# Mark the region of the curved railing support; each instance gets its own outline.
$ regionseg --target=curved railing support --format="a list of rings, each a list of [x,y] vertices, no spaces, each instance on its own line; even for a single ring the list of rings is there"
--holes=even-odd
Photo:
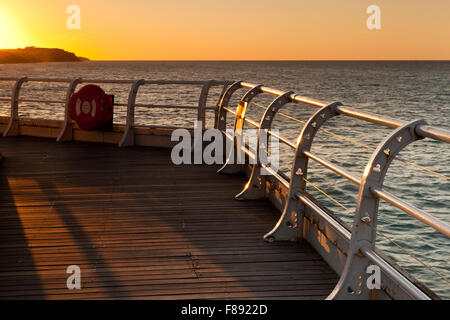
[[[306,190],[306,183],[308,164],[308,157],[303,153],[311,149],[313,140],[321,126],[328,120],[338,115],[337,107],[343,104],[339,102],[335,102],[318,110],[306,123],[298,139],[291,172],[291,177],[290,181],[289,192],[283,212],[279,220],[273,229],[263,237],[268,242],[279,241],[294,241],[302,239],[303,221],[303,214],[306,206],[299,200],[299,194],[305,194]]]
[[[246,92],[240,101],[236,111],[232,144],[229,150],[225,164],[217,171],[220,173],[237,173],[243,170],[243,164],[245,163],[242,148],[243,140],[242,142],[243,134],[243,130],[245,122],[245,116],[247,109],[248,105],[254,97],[264,92],[262,90],[263,85],[257,85]]]
[[[3,134],[3,136],[15,136],[19,135],[18,107],[19,103],[20,90],[23,84],[23,83],[27,82],[28,77],[22,77],[17,80],[13,88],[11,100],[11,104],[10,117],[9,123],[6,129]]]
[[[227,157],[227,151],[226,147],[229,143],[227,139],[225,131],[226,131],[228,110],[229,106],[229,103],[232,96],[236,91],[243,87],[242,84],[243,81],[237,81],[233,83],[227,88],[226,88],[222,95],[218,105],[218,109],[216,123],[216,128],[221,131],[225,139],[225,143],[223,146],[223,154],[224,156],[222,160],[226,163]]]
[[[219,124],[218,125],[219,117],[219,112],[221,104],[222,101],[228,89],[228,87],[233,83],[231,82],[227,82],[223,85],[222,90],[216,103],[215,117],[214,122],[214,128],[218,128]]]
[[[65,108],[65,116],[63,126],[59,135],[57,138],[57,142],[68,141],[72,140],[73,134],[71,121],[70,116],[70,99],[76,88],[81,82],[81,78],[77,78],[72,80],[68,88],[66,93]]]
[[[267,130],[270,130],[273,120],[277,112],[285,105],[292,102],[291,96],[294,92],[287,92],[275,98],[266,109],[264,114],[260,122],[260,126],[258,130],[256,149],[256,157],[257,155],[256,163],[253,165],[251,174],[248,182],[240,193],[236,195],[236,199],[241,200],[261,199],[266,197],[266,175],[261,175],[262,168],[262,164],[268,164],[260,160],[266,158],[267,151],[267,147],[269,143]]]
[[[134,132],[135,112],[135,107],[136,97],[140,86],[145,83],[145,79],[135,80],[130,90],[127,105],[127,117],[125,130],[123,135],[119,143],[119,147],[133,146],[135,142],[134,141],[135,136]]]
[[[214,80],[208,80],[203,84],[199,99],[197,115],[197,121],[194,126],[194,130],[201,132],[201,135],[196,135],[195,134],[192,149],[195,155],[195,150],[202,150],[197,148],[203,144],[202,136],[203,138],[203,132],[206,127],[206,112],[205,114],[207,101],[209,91]],[[201,160],[194,160],[195,163],[201,163]],[[198,125],[201,124],[201,126]]]
[[[378,212],[379,198],[372,193],[371,188],[381,188],[383,184],[386,173],[391,163],[398,153],[408,145],[413,142],[424,138],[416,134],[416,128],[420,125],[426,124],[423,120],[415,120],[404,125],[396,129],[384,139],[373,153],[365,169],[359,191],[358,200],[351,236],[350,245],[347,255],[346,263],[340,279],[334,290],[327,299],[370,299],[373,293],[373,289],[369,289],[366,283],[368,275],[367,269],[371,263],[370,259],[363,253],[367,248],[373,251],[375,247]]]
[[[228,87],[222,96],[222,99],[220,100],[218,114],[217,125],[217,129],[222,131],[226,130],[226,125],[227,115],[228,113],[226,109],[227,108],[229,107],[229,102],[233,94],[242,87],[242,81],[236,81]]]
[[[198,111],[197,120],[202,122],[202,129],[205,129],[206,123],[206,117],[205,110],[207,103],[208,94],[213,82],[213,80],[209,80],[204,83],[204,84],[201,91],[198,106]]]

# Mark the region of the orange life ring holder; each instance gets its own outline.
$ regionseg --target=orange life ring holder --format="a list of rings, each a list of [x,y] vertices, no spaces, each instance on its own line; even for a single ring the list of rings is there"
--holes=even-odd
[[[72,94],[70,101],[70,115],[71,119],[77,122],[78,126],[82,129],[89,130],[100,129],[106,125],[111,123],[113,118],[113,103],[111,97],[104,92],[103,89],[96,85],[86,85],[77,92]]]

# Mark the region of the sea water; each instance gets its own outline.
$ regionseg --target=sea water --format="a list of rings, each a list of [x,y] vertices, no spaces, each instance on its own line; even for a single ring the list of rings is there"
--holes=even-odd
[[[450,129],[450,62],[415,62],[387,61],[383,62],[335,61],[306,62],[302,61],[220,61],[128,62],[93,61],[76,63],[51,63],[8,65],[0,65],[0,77],[30,77],[104,79],[193,80],[242,80],[296,93],[326,102],[338,101],[352,107],[404,120],[424,119],[430,125]],[[450,239],[381,200],[378,222],[377,246],[399,265],[444,298],[450,298],[449,267]],[[450,224],[450,179],[450,148],[447,144],[426,139],[413,143],[401,152],[388,171],[384,188],[417,207]],[[329,121],[315,139],[312,151],[360,177],[374,149],[393,130],[340,115]],[[308,191],[329,207],[351,229],[358,193],[357,186],[311,161],[308,180],[321,189],[323,193],[309,186]],[[197,105],[201,86],[154,86],[141,87],[136,102],[150,104]],[[289,104],[282,109],[273,122],[272,128],[291,141],[295,142],[305,122],[317,109],[303,104]],[[136,124],[171,125],[192,127],[196,116],[195,110],[172,110],[136,108]],[[21,99],[64,100],[67,84],[27,83],[21,92]],[[20,117],[63,119],[65,107],[61,104],[21,103]],[[258,122],[264,110],[259,106],[266,106],[274,97],[264,95],[256,98],[249,108],[248,117]],[[294,151],[286,145],[280,145],[280,170],[289,176]],[[126,103],[130,85],[103,85],[107,93],[114,94],[116,103]],[[115,107],[115,123],[125,123],[126,107]],[[10,97],[13,83],[0,83],[0,97]],[[221,88],[212,89],[208,105],[215,106]],[[9,112],[9,103],[0,101],[0,115],[7,116]],[[245,90],[240,90],[230,106],[235,107]],[[444,177],[420,169],[404,161],[413,163],[440,174]],[[213,122],[213,112],[207,114],[209,127]],[[232,127],[232,116],[227,125]],[[324,193],[337,201],[330,200]],[[425,262],[426,266],[415,259]]]

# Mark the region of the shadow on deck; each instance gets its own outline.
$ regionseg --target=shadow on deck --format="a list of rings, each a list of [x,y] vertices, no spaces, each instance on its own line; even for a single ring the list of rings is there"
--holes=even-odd
[[[217,175],[213,166],[176,166],[170,163],[170,150],[149,148],[119,148],[113,145],[85,143],[58,143],[49,139],[17,137],[0,139],[0,149],[6,160],[0,168],[0,299],[18,298],[23,299],[224,299],[323,299],[331,292],[338,280],[337,276],[307,243],[265,243],[261,237],[274,226],[280,214],[266,201],[237,201],[233,198],[247,180],[242,176]],[[77,264],[81,269],[81,290],[68,290],[66,267]]]

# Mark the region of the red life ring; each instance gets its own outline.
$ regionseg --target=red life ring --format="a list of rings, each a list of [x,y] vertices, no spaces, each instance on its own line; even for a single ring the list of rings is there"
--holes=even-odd
[[[86,85],[77,92],[72,95],[70,101],[70,116],[72,120],[76,121],[80,128],[87,130],[99,129],[112,122],[113,116],[113,105],[111,97],[104,92],[98,85]]]

